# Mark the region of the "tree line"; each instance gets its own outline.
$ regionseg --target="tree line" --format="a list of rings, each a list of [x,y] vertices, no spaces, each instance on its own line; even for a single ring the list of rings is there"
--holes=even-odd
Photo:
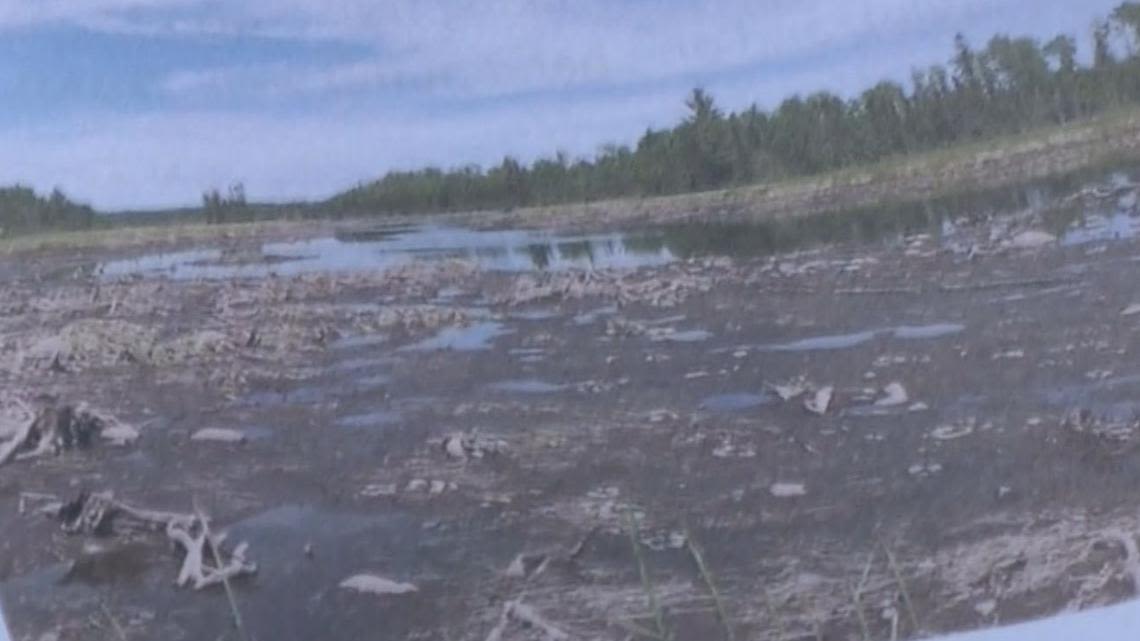
[[[96,214],[91,207],[72,202],[58,189],[53,190],[48,196],[40,196],[30,187],[17,185],[0,188],[0,237],[24,233],[56,229],[84,229],[92,227],[96,222]]]
[[[508,208],[582,201],[624,196],[652,196],[713,189],[818,173],[903,154],[927,150],[1084,119],[1140,100],[1140,2],[1125,2],[1092,28],[1090,63],[1079,64],[1077,39],[1063,34],[1044,42],[1028,37],[995,36],[979,49],[958,34],[949,64],[913,70],[908,85],[886,80],[847,100],[826,91],[788,98],[770,112],[753,105],[742,111],[725,113],[705,90],[695,88],[686,99],[687,116],[673,128],[645,131],[634,146],[606,145],[593,158],[572,159],[563,152],[525,164],[510,156],[490,169],[472,165],[446,170],[438,168],[394,172],[332,198],[325,206],[355,213],[423,212]]]

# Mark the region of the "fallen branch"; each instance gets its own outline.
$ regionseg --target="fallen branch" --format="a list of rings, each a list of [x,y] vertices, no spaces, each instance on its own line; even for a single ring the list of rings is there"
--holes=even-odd
[[[138,432],[133,427],[123,424],[113,417],[90,408],[84,404],[56,407],[49,405],[34,413],[22,400],[13,399],[8,402],[7,416],[0,418],[0,426],[17,424],[13,434],[0,445],[0,465],[16,460],[24,460],[62,451],[67,449],[87,447],[96,437],[103,436],[114,442],[122,444],[130,442],[137,438]]]
[[[517,621],[536,629],[540,630],[548,641],[567,641],[571,636],[548,621],[534,608],[523,603],[521,599],[516,599],[505,603],[498,621],[484,641],[502,641],[507,628],[511,621]]]
[[[14,400],[15,410],[26,416],[20,417],[24,420],[15,419],[21,423],[14,435],[0,446],[0,465],[4,465],[14,458],[16,452],[25,447],[31,438],[32,434],[32,429],[36,422],[36,417],[23,401]]]
[[[115,499],[112,492],[82,492],[75,500],[59,503],[53,515],[61,521],[61,528],[69,533],[109,534],[116,518],[121,517],[153,530],[162,530],[170,540],[186,551],[175,583],[180,587],[192,586],[196,591],[222,582],[229,590],[228,581],[231,577],[257,573],[257,565],[245,559],[248,544],[244,542],[236,546],[225,560],[220,549],[226,535],[211,535],[207,519],[199,512],[191,514],[150,510],[134,507]],[[42,501],[55,498],[49,495],[29,494],[27,498]],[[205,555],[207,544],[213,556],[213,565],[206,562]],[[48,511],[55,504],[49,504],[41,510]]]
[[[169,520],[166,530],[167,537],[183,547],[186,553],[175,584],[181,587],[190,585],[196,590],[228,581],[232,577],[255,573],[257,569],[257,565],[246,561],[245,556],[248,544],[244,542],[236,546],[230,555],[229,561],[223,563],[217,549],[225,539],[224,535],[210,537],[207,522],[196,514],[187,520]],[[205,560],[205,550],[208,543],[214,556],[216,565],[210,567]]]
[[[236,573],[256,572],[256,564],[246,564],[244,554],[249,545],[244,542],[238,545],[233,552],[229,563],[223,563],[219,549],[221,538],[216,540],[211,535],[207,518],[195,504],[195,513],[202,526],[203,540],[212,542],[210,546],[216,566],[220,568],[236,568]],[[231,611],[235,627],[243,639],[249,639],[245,626],[232,589],[229,582],[230,575],[221,570],[218,574],[223,585]]]

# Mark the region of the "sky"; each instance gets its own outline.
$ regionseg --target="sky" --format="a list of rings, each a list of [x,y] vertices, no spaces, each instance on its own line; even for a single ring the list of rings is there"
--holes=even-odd
[[[683,97],[695,86],[707,88],[724,108],[773,107],[788,95],[826,89],[848,97],[884,78],[905,80],[912,68],[948,61],[957,31],[979,46],[996,32],[1047,38],[1062,32],[1076,36],[1086,53],[1093,19],[1107,15],[1120,0],[324,0],[0,0],[0,184],[19,182],[45,191],[58,186],[74,199],[108,210],[195,205],[204,190],[242,181],[251,200],[270,201],[323,198],[394,169],[498,163],[507,153],[528,161],[557,150],[588,157],[605,143],[632,144],[649,127],[669,127],[684,116]]]

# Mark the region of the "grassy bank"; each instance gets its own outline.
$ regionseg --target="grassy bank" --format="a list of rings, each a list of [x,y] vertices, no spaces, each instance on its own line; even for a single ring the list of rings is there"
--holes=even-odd
[[[477,225],[510,225],[570,228],[724,220],[764,222],[872,207],[920,202],[959,193],[992,189],[1107,166],[1140,160],[1140,109],[1130,108],[1078,123],[1040,129],[1023,134],[950,147],[926,153],[898,156],[870,165],[843,169],[832,173],[765,184],[655,198],[625,198],[586,203],[528,208],[493,215],[467,214],[462,219]]]

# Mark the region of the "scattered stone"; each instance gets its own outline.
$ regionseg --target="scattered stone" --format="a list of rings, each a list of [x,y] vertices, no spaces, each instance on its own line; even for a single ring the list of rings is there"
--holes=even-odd
[[[503,574],[510,578],[524,578],[537,575],[542,573],[548,565],[550,558],[547,554],[537,553],[532,554],[520,553],[512,561]]]
[[[930,437],[940,441],[945,441],[952,440],[964,437],[974,432],[975,428],[975,421],[971,420],[967,420],[954,424],[949,424],[937,427],[930,432]]]
[[[488,437],[477,434],[454,433],[445,437],[442,442],[442,446],[446,454],[451,458],[463,460],[470,458],[481,458],[504,453],[508,447],[506,442],[500,439]]]
[[[237,430],[222,428],[204,428],[194,433],[191,437],[191,441],[206,442],[212,442],[238,444],[246,442],[247,438],[245,434]]]
[[[875,406],[886,407],[892,407],[904,404],[909,400],[906,388],[900,382],[893,382],[884,387],[884,396],[875,402]]]
[[[802,377],[783,384],[772,385],[771,388],[781,400],[786,402],[803,394],[809,389],[808,383]]]
[[[1023,358],[1025,354],[1023,350],[1019,349],[1012,349],[1005,351],[996,353],[992,356],[992,360],[1014,360]]]
[[[397,487],[395,483],[388,483],[384,484],[371,484],[367,485],[360,491],[360,495],[366,497],[388,497],[397,495]]]
[[[1033,249],[1042,247],[1056,243],[1057,237],[1050,233],[1038,230],[1027,230],[1017,234],[1009,241],[1011,247],[1018,249]]]
[[[997,607],[996,601],[992,599],[988,599],[977,603],[974,606],[974,610],[982,617],[987,618],[995,612]]]
[[[919,402],[914,403],[908,407],[908,412],[920,412],[929,410],[929,406],[924,402],[919,401]]]
[[[394,581],[383,577],[369,574],[358,574],[345,579],[339,584],[339,588],[375,595],[399,595],[418,592],[418,588],[412,584]]]
[[[779,498],[801,497],[806,495],[806,488],[804,484],[798,483],[778,482],[770,486],[769,491],[772,496]]]
[[[810,397],[804,400],[804,405],[805,409],[813,413],[820,415],[826,414],[830,406],[833,394],[833,386],[826,386],[819,389]]]
[[[929,462],[927,463],[918,463],[913,465],[908,468],[908,473],[914,476],[921,477],[930,476],[941,472],[943,468],[941,464]]]

